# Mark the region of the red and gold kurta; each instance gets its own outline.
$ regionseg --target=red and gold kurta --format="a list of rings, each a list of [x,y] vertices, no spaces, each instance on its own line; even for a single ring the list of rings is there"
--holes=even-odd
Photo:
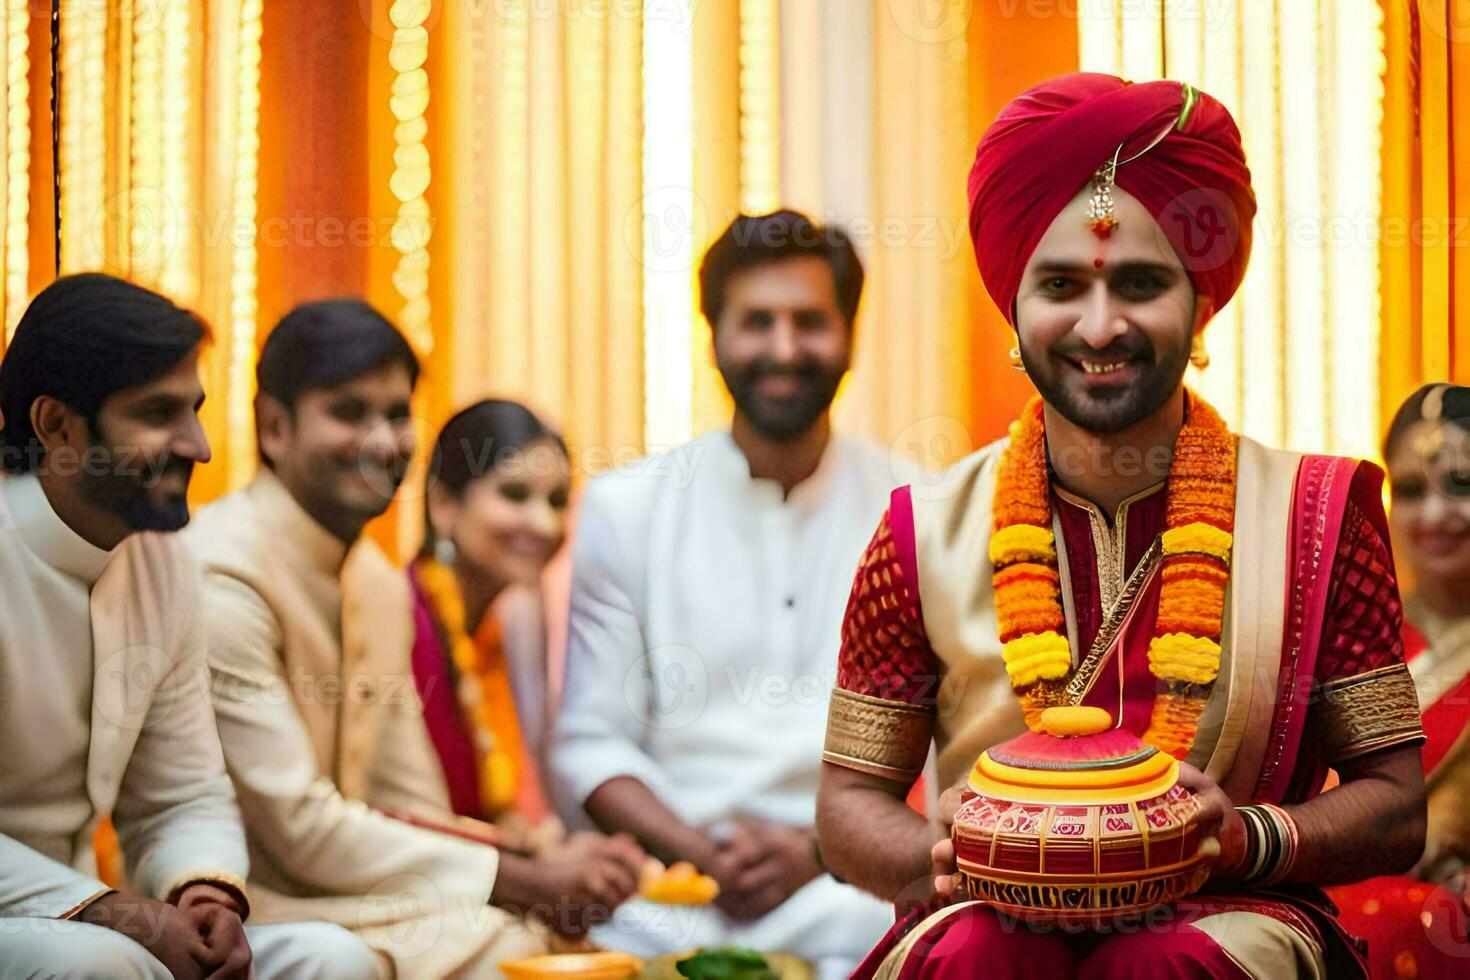
[[[1187,760],[1216,779],[1235,802],[1297,803],[1319,792],[1330,765],[1422,738],[1412,682],[1403,664],[1402,615],[1381,496],[1382,472],[1373,464],[1274,451],[1240,439],[1235,542],[1219,679],[1212,690]],[[996,628],[987,547],[998,444],[962,462],[938,484],[898,489],[865,554],[851,592],[829,725],[826,760],[908,784],[918,776],[932,738],[937,748],[941,788],[959,784],[980,751],[1024,730],[1021,710],[1006,678]],[[1166,483],[1128,499],[1112,516],[1053,484],[1051,501],[1068,634],[1075,664],[1089,681],[1075,690],[1076,702],[1105,708],[1137,736],[1146,733],[1158,682],[1149,670],[1147,651],[1158,610],[1157,541],[1165,528]],[[1300,901],[1264,895],[1199,900],[1180,909],[1197,926],[1211,915],[1241,908],[1286,924],[1304,944],[1294,953],[1303,965],[1329,947],[1330,922]],[[871,971],[908,930],[903,922],[867,965]],[[1294,955],[1278,942],[1234,957]],[[939,943],[946,926],[925,941]]]

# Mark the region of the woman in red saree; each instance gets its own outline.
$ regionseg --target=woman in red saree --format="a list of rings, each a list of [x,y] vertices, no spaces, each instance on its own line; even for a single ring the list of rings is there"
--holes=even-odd
[[[412,662],[430,736],[442,764],[454,812],[497,824],[507,845],[534,851],[562,839],[561,825],[549,812],[541,777],[546,735],[550,728],[545,628],[539,583],[543,570],[564,541],[570,470],[562,438],[521,404],[488,399],[466,408],[447,422],[435,444],[426,499],[425,541],[409,572],[415,600],[416,636]]]
[[[1346,929],[1368,941],[1369,964],[1373,977],[1460,977],[1470,968],[1464,865],[1470,854],[1470,822],[1466,816],[1470,795],[1470,750],[1465,735],[1470,718],[1470,388],[1435,383],[1419,389],[1399,408],[1382,447],[1389,470],[1393,505],[1389,518],[1394,548],[1406,581],[1404,647],[1419,698],[1426,740],[1421,750],[1427,780],[1429,819],[1425,854],[1411,875],[1376,878],[1332,891]]]

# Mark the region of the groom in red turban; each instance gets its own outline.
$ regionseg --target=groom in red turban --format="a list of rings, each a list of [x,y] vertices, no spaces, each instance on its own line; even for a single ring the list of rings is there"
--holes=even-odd
[[[1382,472],[1370,462],[1274,450],[1236,433],[1183,381],[1190,362],[1204,368],[1203,328],[1237,291],[1246,271],[1255,205],[1238,129],[1221,103],[1179,81],[1131,84],[1109,75],[1073,74],[1042,83],[1008,104],[981,140],[969,181],[971,233],[983,282],[1017,333],[1011,356],[1039,391],[1005,439],[958,462],[939,480],[896,490],[854,581],[831,702],[818,811],[819,852],[832,873],[897,903],[905,913],[856,974],[861,977],[1310,977],[1363,975],[1359,951],[1340,928],[1319,887],[1408,868],[1423,850],[1424,796],[1416,689],[1403,663],[1402,614],[1381,498]],[[1074,736],[1085,726],[1166,758],[1200,805],[1201,855],[1211,873],[1203,890],[1174,903],[1132,911],[1110,930],[1039,928],[1001,914],[961,881],[949,832],[977,755],[1028,731]],[[932,747],[942,796],[935,824],[904,805]],[[1026,882],[1055,885],[1057,869],[1037,860]],[[1329,768],[1340,784],[1323,791]]]
[[[981,140],[969,178],[970,228],[982,278],[997,305],[1014,326],[1014,304],[1025,266],[1051,223],[1081,189],[1094,189],[1102,176],[1145,207],[1188,273],[1197,294],[1218,311],[1233,296],[1244,275],[1251,246],[1251,222],[1257,208],[1237,126],[1228,111],[1218,100],[1185,84],[1169,81],[1131,83],[1103,74],[1079,73],[1056,78],[1024,93],[1005,107]],[[1097,229],[1107,228],[1104,215]]]

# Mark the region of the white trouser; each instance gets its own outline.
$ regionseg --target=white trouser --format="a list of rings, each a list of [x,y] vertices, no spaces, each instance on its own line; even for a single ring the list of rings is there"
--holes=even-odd
[[[0,980],[172,980],[169,971],[140,945],[114,931],[82,922],[27,918],[0,918]],[[254,975],[259,980],[371,980],[386,973],[383,964],[360,940],[341,927],[318,923],[246,926],[252,951]]]

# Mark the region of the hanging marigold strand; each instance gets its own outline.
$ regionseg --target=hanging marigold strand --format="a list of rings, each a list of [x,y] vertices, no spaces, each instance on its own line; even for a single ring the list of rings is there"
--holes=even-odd
[[[482,803],[493,817],[513,807],[520,784],[523,743],[512,693],[500,644],[494,644],[499,656],[488,652],[466,630],[464,604],[453,570],[428,557],[415,562],[419,582],[446,637],[449,652],[460,677],[458,695],[469,721],[480,766],[479,779]]]

